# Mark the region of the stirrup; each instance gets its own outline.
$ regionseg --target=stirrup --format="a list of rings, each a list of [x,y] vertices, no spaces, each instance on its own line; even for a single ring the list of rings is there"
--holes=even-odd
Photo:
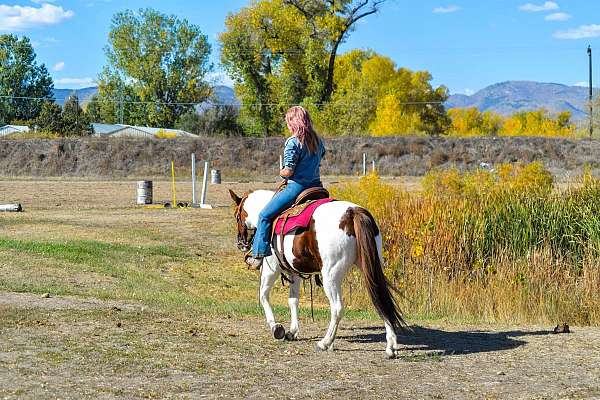
[[[244,261],[247,264],[249,269],[260,270],[264,258],[262,257],[253,257],[251,253],[251,251],[245,254]]]

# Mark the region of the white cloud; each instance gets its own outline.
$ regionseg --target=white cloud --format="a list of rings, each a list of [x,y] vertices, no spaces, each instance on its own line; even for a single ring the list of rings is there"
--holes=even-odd
[[[587,87],[589,86],[589,82],[578,82],[574,84],[574,86],[581,87]]]
[[[561,12],[557,12],[559,13],[553,13],[546,16],[545,19],[547,21],[566,21],[572,18],[573,17],[569,14]]]
[[[476,91],[472,89],[468,88],[466,88],[461,91],[458,91],[452,94],[460,94],[468,96],[471,96],[476,93]]]
[[[65,66],[65,62],[61,61],[62,62],[59,62],[53,66],[52,71],[58,72],[63,71]]]
[[[96,86],[97,84],[94,78],[86,77],[82,78],[64,78],[54,79],[55,86],[61,86],[61,88],[69,88],[76,89],[80,88]]]
[[[64,10],[62,7],[44,3],[39,7],[22,6],[16,5],[12,6],[0,4],[0,31],[4,31],[8,32],[15,31],[21,31],[30,28],[56,24],[61,22],[74,16],[74,12],[70,10]]]
[[[600,37],[600,25],[594,24],[590,25],[583,25],[569,30],[556,32],[553,36],[558,39],[576,39],[591,38]]]
[[[551,1],[547,1],[541,5],[538,5],[530,3],[525,4],[519,7],[520,11],[531,12],[538,12],[555,10],[559,9],[559,5],[555,2]]]
[[[433,13],[451,13],[459,11],[461,8],[458,6],[454,5],[450,5],[450,6],[441,7],[437,7],[433,9]]]

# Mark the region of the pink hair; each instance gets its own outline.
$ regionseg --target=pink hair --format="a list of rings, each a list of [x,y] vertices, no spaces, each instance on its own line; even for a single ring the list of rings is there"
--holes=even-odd
[[[318,136],[313,127],[311,118],[307,110],[300,106],[294,106],[289,109],[286,114],[286,121],[289,129],[298,139],[302,145],[306,145],[310,153],[316,153],[319,140]]]

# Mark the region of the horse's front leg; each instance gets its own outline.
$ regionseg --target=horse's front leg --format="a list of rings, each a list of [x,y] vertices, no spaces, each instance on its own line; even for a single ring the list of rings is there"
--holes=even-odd
[[[293,282],[289,284],[289,295],[288,302],[290,310],[291,319],[290,328],[289,332],[285,335],[286,340],[294,341],[298,339],[299,333],[298,309],[299,305],[300,284],[301,278],[297,276],[293,276]]]
[[[267,323],[275,339],[282,340],[285,336],[285,330],[282,324],[276,323],[272,309],[269,302],[269,298],[270,292],[280,275],[280,269],[277,261],[274,256],[264,257],[262,268],[261,266],[261,281],[259,297],[261,305],[263,306]]]

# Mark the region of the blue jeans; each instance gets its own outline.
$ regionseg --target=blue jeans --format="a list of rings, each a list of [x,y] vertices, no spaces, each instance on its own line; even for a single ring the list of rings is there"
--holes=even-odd
[[[304,186],[294,182],[288,181],[287,186],[281,191],[277,193],[259,214],[258,224],[253,243],[252,250],[253,257],[265,257],[271,255],[271,238],[272,224],[275,217],[293,204],[300,193],[311,186]]]

